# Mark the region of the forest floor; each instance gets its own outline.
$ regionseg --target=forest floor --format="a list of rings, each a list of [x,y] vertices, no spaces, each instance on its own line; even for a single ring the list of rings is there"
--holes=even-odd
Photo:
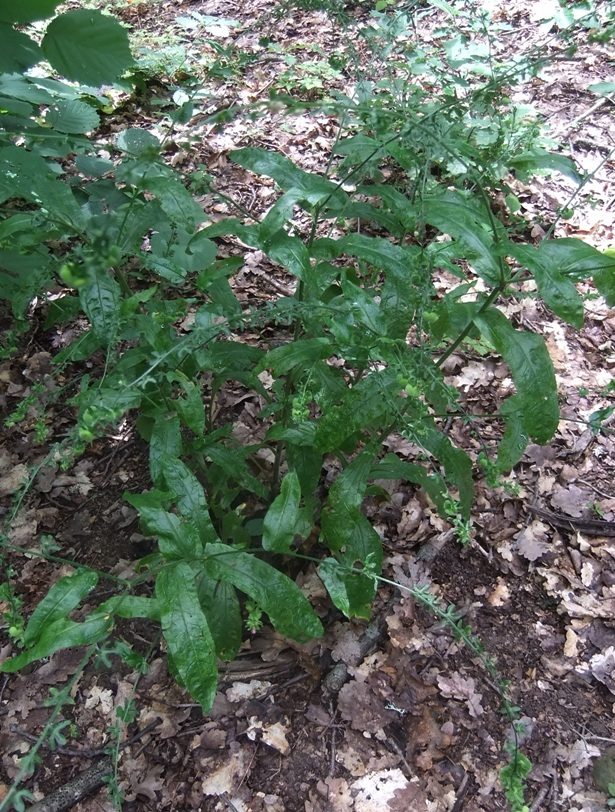
[[[500,712],[500,698],[479,661],[411,600],[385,589],[375,603],[372,646],[363,646],[366,623],[346,621],[332,611],[315,571],[306,569],[298,579],[325,621],[326,636],[306,646],[292,644],[266,629],[246,642],[238,660],[225,667],[213,709],[206,718],[168,674],[163,652],[155,647],[149,672],[138,680],[129,668],[87,668],[77,683],[69,713],[72,735],[66,745],[42,751],[42,763],[27,784],[39,799],[90,765],[91,751],[105,747],[119,707],[134,696],[138,715],[127,736],[159,720],[151,731],[121,750],[117,776],[125,810],[189,810],[245,812],[452,812],[508,809],[499,780],[512,730]],[[365,506],[385,545],[385,575],[403,586],[428,583],[445,604],[454,604],[496,660],[526,723],[521,747],[534,765],[527,782],[530,810],[604,811],[608,799],[594,784],[591,764],[615,742],[615,462],[613,436],[592,431],[584,421],[596,410],[614,403],[615,316],[598,297],[587,301],[585,326],[577,331],[564,325],[529,297],[508,305],[518,323],[545,336],[557,373],[563,421],[550,446],[530,445],[506,487],[492,488],[479,478],[471,542],[463,547],[426,498],[412,486],[399,485],[392,502]],[[284,54],[296,54],[299,62],[345,51],[345,38],[322,11],[292,11],[277,19],[268,0],[131,3],[113,9],[152,50],[183,42],[193,63],[214,57],[212,41],[244,59],[240,65],[219,59],[217,73],[209,73],[202,110],[169,143],[168,160],[184,170],[203,165],[219,189],[258,215],[271,205],[274,189],[270,181],[259,181],[227,160],[230,149],[257,144],[283,152],[306,170],[323,171],[336,136],[337,121],[322,111],[266,109],[255,119],[239,115],[223,126],[210,123],[211,113],[268,99],[271,88],[302,95]],[[149,488],[147,453],[130,430],[95,442],[69,473],[43,468],[10,531],[13,544],[34,548],[41,534],[52,534],[64,557],[117,574],[134,572],[134,561],[149,551],[122,493]],[[613,79],[613,55],[606,46],[587,43],[568,59],[555,59],[539,77],[509,92],[515,100],[536,106],[550,127],[550,134],[585,171],[593,172],[615,148],[612,100],[597,106],[589,84]],[[0,800],[17,773],[17,762],[46,723],[48,690],[62,686],[80,665],[81,651],[67,649],[29,671],[0,680]],[[614,245],[615,162],[604,162],[574,204],[574,216],[557,224],[557,236],[580,237],[601,250]],[[18,356],[0,365],[0,407],[10,412],[37,381],[49,380],[52,355],[61,338],[33,310],[31,331]],[[504,362],[457,351],[445,369],[473,411],[499,400],[510,382]],[[503,60],[549,40],[553,29],[542,22],[549,3],[509,0],[500,4],[495,17],[512,27],[499,44]],[[517,187],[537,242],[575,187],[555,172]],[[246,260],[232,282],[243,300],[271,299],[292,292],[294,281],[258,251],[244,251]],[[0,451],[0,494],[8,506],[18,466],[36,466],[47,454],[26,423],[5,431]],[[32,555],[12,558],[26,616],[65,568]],[[124,113],[108,116],[108,130],[132,126],[157,128],[172,89],[162,82],[140,105],[127,101]],[[229,389],[221,405],[250,436],[259,405]],[[79,812],[105,812],[114,808],[104,788],[73,806]],[[124,637],[143,651],[153,642],[149,626],[132,622],[122,629]],[[212,220],[231,213],[228,204],[206,195],[202,204]],[[453,439],[475,458],[480,447],[471,432],[459,429]],[[70,409],[57,403],[51,416],[56,432],[73,420]],[[340,661],[348,666],[347,682],[332,689],[328,676]],[[434,9],[423,17],[425,39],[431,37],[442,12]],[[322,80],[348,93],[342,75]],[[221,18],[215,28],[202,29],[204,15]],[[0,659],[11,651],[7,635],[0,639]],[[369,12],[357,9],[354,23],[365,24]]]

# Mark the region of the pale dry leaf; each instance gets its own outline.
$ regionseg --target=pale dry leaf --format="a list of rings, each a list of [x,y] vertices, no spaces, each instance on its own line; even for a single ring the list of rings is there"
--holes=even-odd
[[[382,812],[387,808],[388,802],[394,800],[396,791],[407,788],[410,783],[399,768],[370,773],[358,779],[351,784],[351,788],[355,796],[355,812]]]
[[[546,540],[547,527],[541,522],[536,520],[522,530],[515,538],[517,553],[530,561],[534,561],[539,559],[552,548]]]

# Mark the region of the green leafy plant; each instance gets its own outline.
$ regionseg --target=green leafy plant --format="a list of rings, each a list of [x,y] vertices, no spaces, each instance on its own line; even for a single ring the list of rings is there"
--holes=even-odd
[[[397,82],[362,83],[358,98],[337,97],[335,109],[346,117],[327,175],[306,172],[282,154],[252,146],[230,152],[230,160],[247,172],[273,180],[278,198],[263,218],[255,219],[237,205],[237,214],[210,225],[188,186],[216,192],[202,170],[187,178],[163,162],[163,141],[145,130],[129,127],[100,149],[82,135],[95,126],[97,93],[70,86],[71,96],[43,126],[36,115],[51,91],[24,73],[34,55],[11,64],[19,80],[0,75],[0,87],[17,86],[0,146],[0,290],[17,319],[24,318],[33,299],[44,303],[46,327],[80,321],[73,340],[53,360],[63,370],[93,358],[99,370],[72,382],[63,393],[78,414],[74,428],[50,453],[66,465],[123,418],[130,417],[149,450],[150,490],[125,496],[138,511],[143,532],[157,540],[156,551],[144,559],[134,580],[110,578],[118,593],[96,604],[95,593],[101,574],[83,567],[55,583],[22,629],[23,650],[0,665],[8,674],[68,646],[108,645],[117,618],[145,618],[161,630],[171,671],[207,712],[217,688],[218,661],[233,660],[240,648],[244,627],[253,632],[265,618],[282,634],[302,642],[322,634],[322,621],[294,581],[291,560],[301,560],[315,538],[319,574],[335,606],[349,617],[368,618],[382,568],[382,540],[361,509],[370,487],[378,480],[402,480],[424,489],[442,517],[453,522],[462,541],[469,541],[473,494],[473,460],[448,437],[447,420],[470,422],[477,431],[488,417],[503,426],[500,441],[483,452],[494,477],[513,469],[529,442],[549,443],[560,415],[554,370],[542,335],[520,329],[506,315],[506,304],[533,282],[546,307],[574,327],[582,326],[584,303],[576,284],[589,278],[611,305],[615,303],[615,260],[575,239],[547,239],[534,248],[494,213],[491,193],[504,185],[505,173],[556,169],[582,181],[570,161],[535,144],[526,149],[510,127],[503,135],[490,121],[502,84],[488,58],[477,51],[470,80],[458,64],[454,42],[439,61],[427,60],[436,78],[450,69],[458,87],[473,85],[465,100],[420,90],[408,78],[419,73],[420,54]],[[506,362],[516,390],[488,416],[467,414],[443,371],[446,360],[468,339]],[[217,258],[216,239],[223,236],[263,253],[293,278],[294,293],[260,307],[241,303],[229,282],[244,257]],[[122,57],[114,67],[93,48],[92,62],[74,45],[83,16],[48,27],[67,47],[46,46],[58,68],[77,81],[109,81],[131,61]],[[232,414],[218,414],[217,404],[231,384],[251,394],[258,405],[258,430],[248,444],[237,434]],[[375,36],[388,43],[383,59],[396,55],[396,31],[408,29],[407,17],[380,15]],[[527,765],[516,750],[503,780],[519,810]],[[122,28],[88,17],[123,55]],[[439,297],[432,279],[444,270],[458,283]],[[405,438],[407,454],[384,452],[392,434]],[[16,52],[31,53],[17,29],[9,25]],[[79,622],[70,617],[86,599],[93,608]],[[56,7],[32,2],[22,5],[44,16]],[[282,341],[270,346],[264,329],[272,324]],[[71,154],[70,173],[52,160]],[[257,331],[261,340],[250,344],[243,335]],[[475,77],[487,77],[485,86],[473,88]],[[70,92],[53,79],[55,93]]]

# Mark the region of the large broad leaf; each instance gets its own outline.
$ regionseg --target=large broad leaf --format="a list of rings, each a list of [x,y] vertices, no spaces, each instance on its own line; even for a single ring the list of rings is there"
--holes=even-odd
[[[285,575],[265,562],[246,552],[242,552],[223,544],[210,544],[206,550],[205,570],[210,577],[230,583],[249,596],[267,613],[276,629],[283,635],[303,643],[323,634],[322,624],[298,586]]]
[[[98,273],[90,283],[79,289],[80,302],[86,314],[97,337],[104,346],[110,346],[115,340],[119,326],[121,291],[120,286],[110,275],[106,270]]]
[[[544,444],[551,439],[557,428],[559,417],[559,411],[556,380],[552,362],[542,336],[527,332],[515,330],[505,316],[497,308],[492,307],[475,317],[475,323],[486,338],[503,358],[509,366],[518,394],[518,404],[523,414],[523,422],[528,436],[536,442]]]
[[[215,646],[205,614],[201,606],[195,581],[195,573],[188,563],[179,563],[160,572],[156,582],[156,596],[160,605],[162,630],[173,667],[192,696],[202,707],[204,714],[210,710],[216,693],[218,674]]]
[[[84,571],[71,576],[62,577],[49,591],[39,603],[30,618],[24,632],[24,644],[29,647],[35,643],[40,637],[45,628],[61,618],[65,618],[71,611],[77,607],[96,585],[98,581],[98,575],[92,571]]]
[[[0,20],[9,22],[22,24],[44,19],[51,17],[61,0],[19,0],[19,3],[14,0],[0,0]]]
[[[329,490],[328,498],[322,512],[322,530],[330,549],[337,551],[342,549],[350,540],[354,531],[357,517],[360,513],[359,509],[363,501],[373,463],[374,455],[372,451],[363,451],[347,466],[337,478]]]
[[[539,254],[543,263],[548,263],[550,267],[557,267],[560,273],[568,277],[573,281],[579,281],[592,277],[596,286],[607,302],[608,306],[615,306],[615,258],[599,251],[581,240],[574,238],[563,238],[543,242],[540,247]]]
[[[301,489],[297,473],[289,472],[284,478],[281,485],[280,492],[271,504],[264,518],[262,541],[264,549],[279,552],[289,552],[293,541],[300,516]]]
[[[258,245],[269,257],[287,269],[300,280],[308,281],[311,268],[310,258],[307,248],[299,238],[288,235],[284,230],[280,230],[270,239],[263,242],[259,240]]]
[[[17,31],[7,23],[0,22],[0,41],[2,45],[0,52],[0,72],[9,73],[21,73],[42,59],[42,53],[37,43],[25,34]]]
[[[99,124],[99,119],[98,114],[91,106],[84,102],[79,100],[60,100],[54,106],[50,108],[46,116],[46,122],[59,132],[64,133],[87,133],[97,128]]]
[[[494,244],[494,236],[492,232],[492,224],[487,213],[478,208],[459,192],[448,191],[447,194],[424,198],[423,207],[425,219],[444,233],[461,242],[467,250],[467,258],[480,276],[490,285],[501,285],[504,265],[500,262],[498,250]]]
[[[562,269],[562,262],[547,247],[549,242],[543,242],[538,249],[529,246],[511,244],[509,252],[532,272],[536,281],[540,294],[546,304],[556,315],[578,328],[582,327],[584,311],[583,301],[573,281]]]
[[[42,49],[46,58],[60,75],[67,79],[96,87],[114,82],[133,62],[126,31],[116,19],[93,10],[77,9],[63,14],[55,18],[48,27],[42,42]]]

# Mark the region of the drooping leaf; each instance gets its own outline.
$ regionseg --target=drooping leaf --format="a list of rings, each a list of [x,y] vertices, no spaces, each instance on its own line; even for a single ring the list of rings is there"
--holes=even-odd
[[[300,516],[301,489],[297,473],[289,472],[282,481],[279,494],[272,502],[264,518],[262,541],[264,549],[279,552],[289,552],[293,541]]]
[[[356,617],[369,619],[371,615],[371,606],[375,591],[375,583],[374,579],[360,572],[354,572],[333,558],[327,558],[318,566],[318,573],[326,588],[335,606],[349,618]]]
[[[562,269],[561,258],[554,257],[547,247],[549,243],[545,241],[536,249],[530,246],[511,244],[510,253],[523,264],[533,273],[541,296],[546,304],[556,315],[578,328],[582,327],[584,310],[583,301],[572,280]]]
[[[24,633],[24,644],[31,647],[40,637],[45,628],[61,618],[65,618],[71,611],[77,607],[96,585],[98,581],[98,575],[92,571],[83,571],[73,575],[60,578],[37,605],[29,620]]]
[[[224,544],[210,544],[206,550],[205,570],[210,577],[232,584],[238,589],[252,598],[269,616],[274,626],[280,634],[302,642],[321,636],[323,631],[320,621],[306,598],[294,582],[278,570],[251,554],[237,550]]]
[[[518,394],[518,404],[522,412],[525,429],[528,436],[536,442],[543,444],[549,441],[557,429],[559,418],[559,411],[556,380],[552,362],[542,336],[527,332],[515,330],[503,313],[492,307],[475,317],[475,323],[488,340],[509,366]]]
[[[218,676],[215,646],[207,620],[200,603],[193,570],[188,563],[178,563],[161,571],[156,581],[156,596],[160,605],[162,633],[166,641],[172,663],[182,681],[192,696],[201,706],[204,713],[208,713],[215,697]]]
[[[578,172],[574,162],[569,158],[563,155],[555,153],[551,153],[544,149],[539,147],[535,147],[531,149],[514,156],[509,161],[509,167],[515,170],[523,176],[528,178],[539,170],[546,169],[557,171],[574,181],[577,184],[582,182],[583,178]]]
[[[433,426],[424,428],[417,438],[418,442],[427,450],[444,466],[446,477],[458,489],[461,512],[464,519],[469,519],[474,497],[474,488],[472,474],[472,462],[466,453],[461,449],[454,446],[448,437]]]
[[[67,79],[96,87],[114,82],[133,62],[126,31],[116,19],[97,11],[88,9],[77,9],[60,14],[49,24],[41,45],[45,57],[59,74]]]
[[[395,454],[388,454],[374,465],[370,474],[370,479],[402,479],[421,486],[432,500],[441,516],[446,519],[447,514],[445,505],[448,495],[448,490],[445,481],[439,473],[429,474],[423,466],[414,464],[400,460]]]

